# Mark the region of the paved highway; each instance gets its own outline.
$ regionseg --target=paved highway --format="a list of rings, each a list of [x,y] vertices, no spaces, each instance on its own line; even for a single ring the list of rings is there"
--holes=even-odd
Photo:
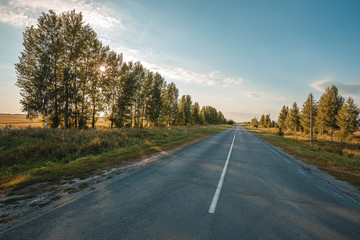
[[[236,126],[205,139],[156,163],[138,170],[126,177],[19,226],[1,235],[0,239],[360,239],[360,204],[348,197],[327,182],[312,174],[295,161],[255,136],[240,126]]]

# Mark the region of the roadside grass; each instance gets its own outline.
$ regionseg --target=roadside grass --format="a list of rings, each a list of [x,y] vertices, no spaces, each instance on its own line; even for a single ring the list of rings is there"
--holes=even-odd
[[[31,184],[45,182],[58,182],[64,180],[70,180],[76,178],[86,178],[92,174],[97,170],[120,165],[132,160],[144,157],[152,153],[177,147],[185,143],[200,139],[228,128],[229,126],[202,126],[180,127],[157,128],[145,129],[93,129],[88,130],[68,129],[55,129],[33,128],[20,129],[6,128],[0,128],[0,193],[5,193],[14,190],[22,188]]]
[[[360,161],[359,157],[360,153],[360,145],[356,144],[355,140],[351,143],[344,146],[345,152],[344,150],[340,151],[339,143],[332,141],[327,137],[319,137],[311,144],[310,138],[305,135],[288,133],[283,136],[278,135],[275,129],[254,128],[247,124],[242,125],[257,136],[258,136],[275,146],[282,148],[282,150],[292,155],[306,163],[317,166],[318,168],[326,171],[338,179],[346,181],[350,183],[359,189],[360,189]],[[347,154],[345,149],[356,150],[351,155]]]

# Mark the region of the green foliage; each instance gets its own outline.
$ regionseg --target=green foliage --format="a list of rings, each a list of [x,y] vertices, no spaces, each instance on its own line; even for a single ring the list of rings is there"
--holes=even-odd
[[[316,127],[322,134],[325,132],[330,132],[330,136],[331,135],[335,132],[333,131],[338,129],[338,125],[336,123],[336,116],[343,105],[344,99],[343,97],[338,94],[338,90],[336,86],[332,84],[332,86],[327,88],[324,93],[321,97],[319,102],[318,113],[316,119]]]
[[[318,107],[317,103],[313,100],[313,102],[311,103],[311,99],[313,99],[312,94],[310,93],[307,99],[303,104],[303,106],[300,115],[300,124],[303,130],[306,134],[310,133],[311,123],[311,105],[312,103],[312,113],[313,121],[313,125],[314,127],[316,123],[315,122],[316,116],[317,118]]]
[[[34,118],[40,116],[49,119],[50,127],[57,128],[61,125],[65,128],[87,128],[90,124],[93,129],[100,114],[104,114],[111,122],[111,127],[132,127],[201,124],[224,124],[226,120],[222,113],[213,108],[207,109],[202,116],[198,104],[192,108],[191,96],[187,95],[179,105],[179,92],[174,83],[167,85],[164,78],[158,73],[154,73],[144,68],[140,62],[123,62],[123,55],[110,50],[108,46],[104,46],[89,25],[84,24],[81,12],[76,14],[75,10],[58,15],[51,10],[39,17],[37,25],[26,28],[23,37],[24,48],[19,59],[19,63],[15,64],[17,76],[17,82],[22,98],[20,103],[28,118]]]
[[[191,110],[191,124],[196,125],[202,124],[201,123],[200,111],[200,107],[198,103],[198,102],[195,102],[192,107]]]
[[[256,128],[258,127],[259,123],[256,117],[254,117],[253,120],[252,118],[250,123],[251,125],[252,126]]]
[[[266,115],[262,114],[259,121],[258,125],[262,127],[266,126],[265,125],[265,116]]]
[[[289,112],[286,119],[287,124],[286,124],[288,128],[296,132],[299,130],[300,122],[300,118],[299,109],[296,103],[297,102],[294,102],[292,107]]]
[[[359,129],[359,109],[352,98],[350,96],[344,105],[339,111],[337,116],[336,117],[336,122],[338,127],[340,128],[339,135],[340,140],[342,141],[342,139],[347,140],[353,133]]]
[[[286,127],[286,120],[289,110],[289,108],[288,107],[284,105],[282,108],[278,117],[278,121],[277,124],[280,130],[281,129],[285,129]]]
[[[191,120],[192,115],[191,113],[192,103],[191,96],[189,95],[183,95],[180,100],[179,107],[179,124],[182,125],[189,125]]]

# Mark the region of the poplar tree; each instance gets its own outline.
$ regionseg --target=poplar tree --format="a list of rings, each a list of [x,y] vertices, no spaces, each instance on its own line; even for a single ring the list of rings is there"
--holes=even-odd
[[[284,105],[281,110],[279,114],[277,123],[279,127],[279,128],[283,129],[286,128],[286,120],[289,110],[289,108],[288,107]]]
[[[40,115],[45,116],[50,115],[51,127],[59,127],[60,121],[62,88],[61,84],[63,67],[64,45],[64,38],[62,30],[63,26],[62,19],[58,17],[54,11],[50,10],[49,13],[43,13],[38,19],[37,27],[32,26],[26,28],[23,37],[23,42],[24,50],[19,58],[19,63],[15,64],[17,75],[17,85],[20,89],[22,97],[20,102],[23,106],[23,110],[27,112],[27,118],[33,118]]]
[[[123,62],[123,58],[122,54],[118,54],[111,50],[106,57],[105,63],[104,70],[103,74],[105,75],[103,84],[104,88],[103,87],[104,100],[106,104],[106,108],[105,109],[107,113],[108,117],[110,121],[110,127],[113,128],[116,119],[117,107],[117,99],[120,94],[121,86],[120,82],[121,76],[121,70]]]
[[[332,136],[334,132],[338,127],[336,123],[336,116],[343,105],[344,101],[343,97],[339,95],[337,87],[335,85],[331,85],[333,86],[326,88],[325,92],[321,97],[319,102],[318,113],[316,119],[316,126],[319,131],[323,134],[325,131],[329,131],[331,136]]]
[[[271,121],[269,113],[268,115],[267,113],[264,119],[264,127],[268,128],[271,127]]]
[[[183,95],[180,100],[179,107],[179,123],[182,125],[187,125],[190,123],[191,119],[191,109],[192,103],[191,96],[189,95]]]
[[[195,125],[199,125],[201,123],[200,112],[200,107],[198,102],[196,102],[192,105],[191,112],[191,124]]]
[[[266,115],[262,114],[259,121],[259,125],[262,127],[266,126],[265,125],[265,116]]]
[[[311,99],[313,99],[312,94],[310,93],[307,99],[303,104],[302,109],[300,115],[300,124],[305,133],[308,134],[310,133],[311,123]],[[316,101],[313,101],[312,106],[313,125],[315,125],[315,120],[317,115],[318,107]]]
[[[177,124],[178,108],[178,104],[179,92],[177,88],[176,87],[175,83],[171,82],[171,83],[166,85],[164,89],[163,100],[163,113],[162,113],[164,121],[168,126]]]
[[[147,77],[145,85],[146,101],[146,117],[150,123],[156,126],[158,126],[161,115],[161,111],[163,106],[162,99],[162,92],[163,86],[165,82],[162,76],[158,73],[152,74],[154,73],[149,73]]]
[[[221,111],[218,111],[217,116],[217,124],[225,124],[227,120],[226,119]]]
[[[352,98],[350,97],[349,97],[346,102],[343,106],[339,111],[337,116],[336,117],[336,121],[337,125],[340,129],[339,134],[340,139],[342,142],[342,139],[347,140],[353,133],[359,129],[359,109]]]
[[[291,109],[290,110],[287,119],[288,123],[288,127],[293,130],[294,130],[295,133],[299,130],[300,122],[299,108],[298,107],[296,103],[297,102],[294,102]]]

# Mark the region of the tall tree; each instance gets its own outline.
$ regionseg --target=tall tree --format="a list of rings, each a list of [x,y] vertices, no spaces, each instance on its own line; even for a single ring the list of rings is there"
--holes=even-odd
[[[264,127],[268,128],[271,127],[272,121],[271,123],[270,114],[266,114],[265,118],[264,119]]]
[[[63,108],[64,120],[64,127],[69,127],[69,118],[74,110],[74,114],[73,125],[77,125],[78,107],[78,79],[77,81],[79,70],[78,72],[78,67],[82,62],[81,53],[87,50],[83,40],[85,40],[83,36],[84,31],[84,27],[83,18],[81,13],[77,14],[75,10],[68,12],[64,12],[60,17],[63,23],[64,49],[64,64],[62,84],[63,86],[63,100],[64,104]]]
[[[296,102],[294,102],[291,109],[290,110],[287,119],[288,123],[288,127],[296,132],[299,130],[300,122],[300,116],[299,109]]]
[[[103,70],[103,66],[104,66],[107,54],[108,54],[109,48],[108,46],[103,46],[100,41],[94,41],[93,44],[94,58],[90,60],[97,64],[91,64],[92,68],[90,72],[89,91],[90,105],[91,123],[91,127],[95,129],[95,124],[98,119],[99,113],[105,109],[105,103],[104,96],[102,92],[104,80],[106,76]]]
[[[303,104],[303,106],[300,115],[300,124],[302,128],[306,134],[310,133],[311,123],[311,103],[312,105],[312,109],[313,125],[314,125],[317,114],[318,109],[317,104],[314,100],[312,104],[311,101],[312,98],[313,100],[312,94],[310,93],[307,99]]]
[[[321,97],[319,102],[318,113],[316,119],[316,126],[318,130],[322,133],[325,131],[329,131],[331,136],[333,135],[334,130],[338,129],[338,127],[336,123],[336,116],[343,105],[344,101],[343,97],[339,95],[337,87],[335,85],[331,85],[333,86],[326,88],[325,92]]]
[[[110,120],[110,127],[113,128],[116,119],[115,116],[117,112],[117,99],[120,94],[121,88],[120,79],[121,81],[121,71],[123,63],[123,58],[122,54],[118,54],[114,51],[110,51],[106,57],[105,66],[102,66],[102,70],[104,75],[105,75],[104,80],[105,80],[102,85],[104,86],[103,90],[104,98],[106,105],[106,111],[108,115],[108,119]]]
[[[265,125],[265,116],[266,115],[262,114],[259,121],[259,125],[262,127],[266,126]]]
[[[135,127],[142,127],[143,116],[144,114],[142,110],[143,110],[144,102],[144,97],[142,89],[143,89],[145,78],[145,73],[146,71],[140,62],[135,62],[133,70],[133,77],[135,81],[135,90],[133,98],[132,111],[132,125]]]
[[[289,110],[289,108],[288,107],[284,105],[281,110],[278,117],[278,121],[277,123],[279,127],[279,128],[283,129],[286,128],[286,120]]]
[[[352,98],[350,97],[349,97],[346,102],[343,106],[339,111],[337,116],[336,117],[336,121],[337,125],[340,129],[339,134],[339,136],[342,142],[342,139],[347,140],[353,133],[359,129],[359,109]]]
[[[145,85],[146,99],[146,112],[147,118],[153,125],[158,126],[159,124],[159,120],[161,116],[161,111],[163,106],[162,99],[162,90],[165,82],[162,76],[158,73],[152,74],[154,73],[150,73],[147,77]]]
[[[200,112],[200,107],[198,102],[196,102],[192,105],[191,112],[191,124],[195,125],[199,125],[201,123]]]
[[[163,112],[162,114],[165,122],[168,126],[172,125],[176,125],[177,115],[178,117],[178,104],[179,92],[177,88],[176,87],[175,83],[171,82],[170,84],[166,85],[166,88],[164,89],[163,100]]]
[[[63,25],[62,19],[57,16],[55,12],[50,10],[49,13],[43,13],[38,19],[37,27],[32,26],[26,28],[23,36],[24,40],[23,44],[25,48],[19,59],[19,63],[15,65],[17,73],[17,85],[21,90],[23,110],[27,111],[27,115],[29,118],[41,115],[45,116],[50,115],[51,127],[58,127],[60,123],[61,102],[62,90],[61,85],[63,65],[64,47],[64,39],[62,31]]]
[[[191,96],[189,95],[183,95],[180,100],[179,107],[179,123],[182,125],[186,125],[190,124],[191,118],[191,109],[192,103]]]

